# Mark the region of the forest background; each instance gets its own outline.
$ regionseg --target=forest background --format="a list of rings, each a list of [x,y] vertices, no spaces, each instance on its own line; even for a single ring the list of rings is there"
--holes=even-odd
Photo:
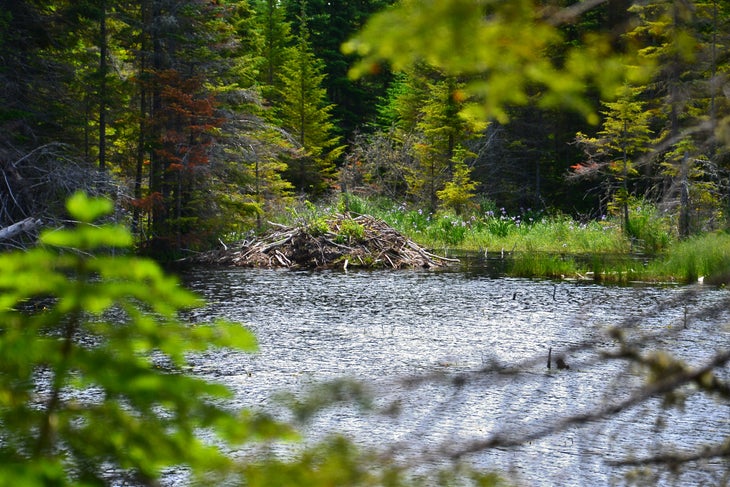
[[[660,219],[664,230],[678,237],[724,228],[729,202],[728,164],[728,5],[721,1],[518,2],[490,13],[490,3],[447,2],[424,9],[415,1],[400,6],[409,14],[394,26],[372,17],[391,3],[384,0],[358,2],[275,0],[24,1],[1,2],[0,162],[4,177],[0,199],[0,229],[28,218],[56,222],[64,220],[63,200],[78,189],[114,197],[118,217],[128,222],[144,250],[162,257],[179,256],[182,250],[201,250],[242,235],[311,201],[329,202],[340,190],[364,198],[380,197],[429,217],[446,216],[453,227],[481,224],[497,235],[548,215],[567,215],[583,223],[613,218],[629,237],[643,230],[630,223]],[[438,16],[460,23],[454,38],[426,34]],[[372,26],[354,38],[369,19]]]
[[[657,218],[679,238],[725,227],[728,202],[727,6],[725,2],[676,0],[559,2],[466,0],[405,1],[378,15],[387,2],[110,1],[2,0],[0,4],[0,161],[3,171],[0,220],[4,245],[24,245],[41,225],[49,225],[35,249],[0,254],[0,394],[2,479],[16,485],[100,485],[117,473],[143,485],[154,484],[167,466],[184,465],[205,479],[246,476],[246,485],[409,485],[384,457],[360,457],[347,441],[336,437],[287,463],[278,460],[241,466],[195,434],[205,428],[226,444],[295,439],[298,433],[264,414],[231,410],[223,403],[231,391],[185,374],[188,355],[211,347],[255,351],[256,340],[244,327],[224,322],[190,325],[178,321],[181,312],[201,303],[151,261],[128,256],[130,245],[162,257],[216,245],[219,238],[235,238],[307,200],[331,202],[332,193],[388,198],[426,216],[462,224],[482,222],[495,234],[520,225],[510,214],[533,219],[541,211],[597,221],[617,219],[626,237],[638,232],[633,222]],[[612,414],[659,396],[667,408],[681,403],[685,387],[726,400],[730,394],[724,374],[730,353],[721,349],[709,362],[693,367],[617,329],[611,330],[615,353],[604,356],[640,367],[647,380],[628,400],[558,423],[557,429]],[[340,382],[315,390],[300,412],[306,416],[339,400],[367,401],[359,384]],[[728,457],[727,439],[696,452],[637,460],[636,465],[678,466]],[[717,320],[728,307],[723,301],[696,314]],[[465,472],[476,485],[498,485],[494,475]],[[113,210],[122,225],[98,224],[98,219]],[[438,478],[446,486],[462,473],[451,469]],[[67,392],[97,393],[82,401]],[[88,199],[76,190],[114,198]],[[456,390],[466,383],[461,376],[452,381]],[[500,446],[492,440],[476,448]]]

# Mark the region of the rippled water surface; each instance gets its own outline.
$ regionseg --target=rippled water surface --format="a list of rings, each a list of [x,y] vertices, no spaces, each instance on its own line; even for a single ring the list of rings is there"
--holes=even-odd
[[[691,452],[701,446],[730,437],[730,406],[689,390],[683,409],[662,409],[657,398],[604,419],[596,419],[551,431],[565,418],[584,414],[627,399],[643,380],[622,361],[601,359],[602,352],[615,352],[618,346],[606,331],[622,326],[629,338],[653,337],[645,349],[667,349],[694,365],[701,365],[715,352],[730,347],[727,310],[728,291],[706,288],[666,287],[611,287],[578,283],[495,278],[475,272],[380,271],[368,272],[302,272],[240,269],[194,269],[185,275],[186,284],[206,298],[208,305],[193,318],[201,320],[223,317],[244,323],[259,337],[260,349],[253,355],[221,351],[193,358],[194,372],[229,385],[235,392],[234,406],[277,409],[272,396],[281,390],[301,394],[314,384],[342,377],[358,379],[372,388],[378,408],[398,407],[400,415],[363,414],[354,407],[338,407],[317,416],[307,430],[310,438],[320,438],[332,431],[344,432],[366,447],[393,448],[401,459],[420,465],[445,465],[445,454],[464,453],[478,442],[497,438],[522,444],[479,450],[462,457],[476,467],[506,472],[523,485],[620,485],[629,467],[614,467],[611,462],[666,452]],[[709,460],[675,476],[662,476],[652,482],[683,485],[718,484],[729,469],[728,464]],[[552,347],[554,357],[562,354],[571,368],[565,371],[546,370],[548,348]],[[713,306],[721,310],[713,317],[703,317],[700,310]],[[524,442],[519,441],[536,433],[544,434]]]

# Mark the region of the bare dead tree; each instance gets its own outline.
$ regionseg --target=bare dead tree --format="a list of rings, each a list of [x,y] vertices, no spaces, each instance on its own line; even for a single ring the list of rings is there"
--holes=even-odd
[[[63,225],[66,218],[64,206],[67,197],[77,191],[83,191],[92,195],[107,195],[115,197],[120,190],[108,173],[97,170],[77,157],[71,147],[61,143],[49,143],[27,151],[11,146],[0,147],[0,231],[4,237],[0,245],[5,246],[23,247],[34,241],[38,230],[44,225],[51,226]]]

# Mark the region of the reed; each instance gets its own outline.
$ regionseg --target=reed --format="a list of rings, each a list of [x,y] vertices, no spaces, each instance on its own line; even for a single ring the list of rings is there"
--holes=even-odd
[[[616,284],[626,284],[632,281],[642,281],[647,280],[647,275],[646,268],[647,260],[630,254],[589,254],[582,264],[584,265],[579,272],[583,275],[588,276],[597,282],[611,283]]]
[[[507,268],[508,274],[517,277],[544,277],[557,278],[578,275],[578,270],[575,260],[569,256],[564,256],[539,252],[526,252],[524,253],[517,253],[512,256],[511,264]]]
[[[661,279],[673,279],[688,283],[695,282],[702,277],[706,282],[727,283],[730,273],[730,234],[724,233],[708,233],[679,242],[673,245],[658,259],[650,263],[647,270],[648,274]]]

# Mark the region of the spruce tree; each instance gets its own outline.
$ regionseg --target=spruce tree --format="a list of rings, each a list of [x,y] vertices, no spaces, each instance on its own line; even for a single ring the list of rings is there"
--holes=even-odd
[[[368,126],[376,117],[376,104],[378,97],[383,96],[391,77],[390,71],[386,69],[365,79],[354,80],[348,76],[348,71],[355,58],[344,54],[341,49],[342,44],[359,29],[374,14],[392,4],[393,0],[285,0],[281,2],[285,7],[290,23],[295,24],[304,4],[308,15],[308,24],[310,32],[310,44],[315,55],[324,62],[324,69],[327,76],[323,82],[329,100],[334,106],[332,113],[337,122],[338,134],[349,140],[355,131],[368,130]]]
[[[277,108],[278,117],[281,121],[284,128],[290,132],[300,148],[299,153],[288,160],[287,177],[297,190],[315,195],[321,194],[327,187],[334,174],[335,162],[344,149],[339,144],[339,137],[333,135],[335,126],[331,117],[333,106],[327,102],[326,90],[322,86],[325,76],[322,63],[311,50],[306,20],[302,18],[300,22],[300,30],[295,45],[290,50],[288,59],[281,68],[280,81],[282,87],[279,93],[281,101]]]
[[[453,159],[452,157],[453,173],[451,180],[444,185],[444,189],[437,191],[437,195],[442,206],[454,211],[457,215],[461,215],[467,208],[474,198],[475,194],[476,184],[471,178],[471,169],[466,163],[465,158],[474,156],[460,146],[455,149]]]
[[[650,150],[652,146],[651,132],[649,126],[650,113],[646,111],[643,104],[635,99],[635,90],[625,86],[616,102],[605,102],[604,121],[597,137],[588,137],[579,132],[576,142],[583,147],[588,157],[587,162],[573,166],[576,175],[582,177],[597,177],[602,180],[606,190],[609,209],[618,209],[622,219],[625,233],[630,234],[629,200],[634,194],[630,181],[638,176],[637,165],[642,154]]]
[[[642,46],[640,54],[662,68],[642,89],[642,96],[652,114],[652,124],[658,135],[656,165],[652,172],[659,182],[654,190],[658,198],[677,215],[678,233],[686,237],[690,230],[690,207],[696,208],[693,214],[711,224],[715,220],[720,201],[717,174],[721,170],[722,162],[715,136],[718,114],[729,113],[727,104],[717,103],[718,63],[717,48],[722,19],[727,23],[728,15],[727,6],[723,7],[712,1],[685,2],[674,0],[655,0],[631,7],[640,21],[627,37]],[[703,226],[702,222],[696,221],[695,227]]]
[[[280,74],[280,70],[287,60],[293,40],[290,23],[286,18],[286,13],[281,3],[275,0],[255,0],[254,5],[256,26],[261,42],[259,47],[260,55],[258,79],[262,87],[262,93],[266,100],[275,106],[280,102],[280,93],[282,89]]]

